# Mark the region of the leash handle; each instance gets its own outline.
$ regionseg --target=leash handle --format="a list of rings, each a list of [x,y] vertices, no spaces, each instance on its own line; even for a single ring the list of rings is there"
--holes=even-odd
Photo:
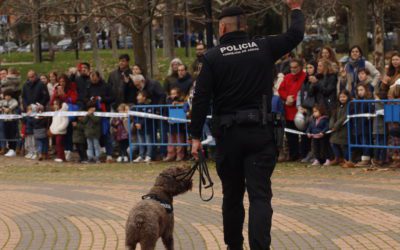
[[[193,167],[193,168],[197,168],[199,172],[199,193],[201,200],[205,201],[206,202],[211,201],[214,195],[213,182],[209,173],[208,167],[202,150],[200,149],[199,148],[198,155],[199,159],[198,160]],[[211,188],[211,194],[209,198],[204,198],[202,191],[203,187],[205,189]],[[207,182],[208,180],[208,184],[207,186]]]

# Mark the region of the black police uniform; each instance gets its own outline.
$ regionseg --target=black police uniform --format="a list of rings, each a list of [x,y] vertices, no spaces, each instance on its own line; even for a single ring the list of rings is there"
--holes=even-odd
[[[208,111],[211,99],[213,100],[213,128],[216,139],[216,157],[217,171],[222,183],[223,193],[223,214],[224,240],[230,249],[242,249],[243,241],[242,231],[245,214],[243,203],[244,192],[247,187],[250,204],[249,213],[249,241],[251,249],[269,249],[271,241],[270,235],[272,215],[273,211],[271,205],[272,194],[270,178],[273,172],[276,161],[276,145],[271,124],[261,124],[259,115],[263,100],[270,104],[272,96],[273,77],[272,73],[275,61],[292,50],[302,41],[304,34],[304,17],[301,10],[293,10],[291,14],[291,25],[286,34],[256,39],[250,39],[247,33],[242,31],[237,31],[225,34],[220,40],[221,44],[205,53],[202,68],[196,84],[193,103],[191,131],[193,139],[200,139],[204,122]],[[234,8],[224,12],[226,16],[237,16],[243,14],[240,9]],[[266,112],[270,112],[269,104]]]

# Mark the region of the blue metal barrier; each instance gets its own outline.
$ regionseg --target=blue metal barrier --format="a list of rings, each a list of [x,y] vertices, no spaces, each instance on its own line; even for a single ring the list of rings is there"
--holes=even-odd
[[[389,138],[388,128],[396,123],[400,123],[400,99],[394,100],[353,100],[348,107],[347,113],[348,117],[347,127],[348,133],[348,143],[349,159],[351,159],[353,149],[363,149],[366,151],[374,149],[381,149],[385,150],[390,149],[400,149],[400,145],[388,145],[389,143],[388,136]]]
[[[149,148],[150,147],[165,146],[189,146],[188,140],[189,136],[188,131],[189,131],[188,122],[180,121],[175,121],[171,119],[164,120],[135,117],[128,116],[128,126],[134,128],[134,133],[130,128],[129,135],[130,155],[131,161],[132,159],[133,151],[141,146]],[[183,105],[137,105],[132,108],[132,111],[142,112],[159,115],[170,118],[186,119],[186,114]]]

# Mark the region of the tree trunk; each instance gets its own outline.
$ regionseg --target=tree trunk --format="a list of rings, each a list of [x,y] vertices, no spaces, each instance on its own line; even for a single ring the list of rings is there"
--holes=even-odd
[[[367,37],[368,27],[368,15],[365,13],[368,13],[368,6],[365,0],[351,0],[350,3],[349,20],[348,18],[349,24],[349,39],[350,47],[356,45],[360,46],[363,51],[365,57],[368,58],[368,41]]]
[[[118,33],[117,26],[115,24],[111,24],[111,29],[110,31],[112,47],[112,54],[113,58],[118,58],[118,54],[117,41]]]
[[[384,33],[384,0],[374,0],[373,3],[374,26],[374,54],[373,52],[374,63],[377,69],[382,73],[384,72]]]
[[[136,64],[140,65],[143,71],[143,75],[147,76],[147,60],[145,51],[144,40],[143,32],[138,33],[134,32],[132,34],[133,51],[135,63]]]
[[[120,43],[122,42],[123,45],[123,48],[121,45],[121,48],[126,49],[124,50],[128,49],[127,42],[128,31],[126,27],[124,26],[122,26],[122,41],[121,40]]]
[[[171,60],[174,58],[174,49],[175,45],[174,36],[174,8],[173,10],[174,1],[172,0],[165,0],[165,11],[163,19],[163,32],[164,36],[163,47],[163,55]]]
[[[32,16],[32,30],[33,44],[34,63],[40,63],[41,59],[40,50],[40,40],[39,19],[39,15],[40,1],[38,0],[34,0],[33,3],[34,14]]]
[[[99,51],[97,39],[96,30],[96,26],[94,21],[93,18],[90,18],[89,24],[90,34],[93,46],[92,49],[93,56],[93,60],[95,65],[96,70],[100,72],[102,74],[101,60],[99,55]]]
[[[99,55],[98,40],[97,41],[96,29],[96,25],[93,17],[91,15],[89,18],[89,23],[88,21],[89,26],[90,34],[93,46],[92,49],[93,56],[93,60],[95,65],[96,70],[100,72],[101,76],[102,74],[102,70],[101,59]],[[86,6],[85,7],[89,14],[92,9],[92,4],[91,0],[86,0],[85,2]]]

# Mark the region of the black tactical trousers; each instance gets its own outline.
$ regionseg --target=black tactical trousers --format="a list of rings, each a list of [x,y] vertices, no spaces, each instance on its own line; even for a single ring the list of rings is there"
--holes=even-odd
[[[221,135],[217,140],[216,153],[217,171],[222,183],[223,193],[223,203],[222,207],[223,215],[224,239],[230,250],[242,249],[243,241],[242,231],[245,215],[245,211],[243,203],[243,199],[246,188],[247,190],[250,204],[249,211],[249,221],[248,236],[251,250],[262,250],[269,249],[271,242],[271,235],[270,237],[272,215],[273,211],[271,205],[272,194],[270,178],[273,172],[276,161],[276,147],[272,128],[254,125],[246,126],[233,125],[233,126],[223,129]]]

